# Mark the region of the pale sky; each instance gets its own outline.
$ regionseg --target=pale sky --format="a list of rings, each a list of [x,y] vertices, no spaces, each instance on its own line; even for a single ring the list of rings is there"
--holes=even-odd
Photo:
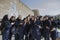
[[[34,9],[38,9],[40,13],[40,15],[44,15],[42,16],[47,15],[56,15],[60,14],[60,0],[21,0],[22,2],[26,4],[29,8]]]

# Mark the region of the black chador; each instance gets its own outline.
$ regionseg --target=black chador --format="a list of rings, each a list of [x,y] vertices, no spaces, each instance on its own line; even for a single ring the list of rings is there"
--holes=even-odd
[[[12,26],[10,30],[10,38],[9,39],[11,40],[13,34],[14,36],[15,34],[15,18],[16,17],[12,16],[9,21],[10,21],[11,26]]]
[[[43,33],[45,40],[51,40],[49,39],[50,27],[50,23],[48,19],[43,22],[44,27],[43,25],[44,33],[44,35]],[[47,36],[47,34],[48,34],[48,35]]]
[[[51,32],[51,36],[52,40],[56,40],[56,24],[54,20],[51,21],[51,26],[50,30]]]
[[[30,23],[28,22],[24,24],[25,28],[24,28],[25,40],[28,40],[29,38],[28,39],[29,35],[30,27]]]
[[[35,19],[33,20],[31,20],[31,26],[32,24],[31,29],[31,38],[30,36],[31,40],[41,40],[41,35],[39,26],[36,24],[39,24],[38,20],[35,21]]]
[[[24,23],[21,19],[17,18],[15,24],[16,29],[15,40],[23,40],[24,34],[23,33],[24,27]]]
[[[8,19],[8,15],[5,15],[2,20],[2,40],[9,40],[10,34],[11,25]]]

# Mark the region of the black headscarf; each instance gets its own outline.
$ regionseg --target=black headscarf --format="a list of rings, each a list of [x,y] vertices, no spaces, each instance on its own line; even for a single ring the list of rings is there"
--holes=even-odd
[[[3,21],[8,21],[8,15],[5,15],[2,20]]]
[[[5,25],[5,21],[8,21],[8,15],[5,15],[2,20],[1,25],[1,27],[2,25],[1,30],[3,30]]]

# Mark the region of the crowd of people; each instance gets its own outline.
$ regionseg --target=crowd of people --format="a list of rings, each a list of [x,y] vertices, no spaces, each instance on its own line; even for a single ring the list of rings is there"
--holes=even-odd
[[[52,17],[44,16],[45,17],[41,16],[36,16],[38,17],[28,15],[27,17],[22,20],[22,18],[21,20],[22,16],[20,14],[16,20],[15,16],[12,16],[9,20],[8,15],[5,15],[2,20],[1,23],[1,29],[0,27],[2,34],[2,40],[11,40],[12,36],[13,36],[13,34],[15,39],[13,40],[42,40],[40,39],[44,37],[44,40],[50,40],[50,36],[52,40],[56,40],[56,29],[57,25],[60,25],[59,21],[58,23],[54,21],[56,20]]]

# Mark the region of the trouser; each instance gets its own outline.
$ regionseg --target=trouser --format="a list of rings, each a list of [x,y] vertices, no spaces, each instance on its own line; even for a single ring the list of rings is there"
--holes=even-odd
[[[31,40],[41,40],[41,35],[37,35],[35,38],[35,36],[31,37],[34,39]]]
[[[15,40],[19,40],[19,35],[17,33],[15,36]]]
[[[32,35],[30,33],[29,36],[29,40],[34,40]]]
[[[17,34],[19,33],[15,34],[15,40],[24,40],[23,37],[24,37],[23,34]]]
[[[9,35],[9,40],[11,40],[12,36],[12,35],[11,31]]]
[[[2,35],[2,40],[9,40],[9,31],[4,31]]]
[[[28,34],[25,34],[25,40],[29,40],[29,38]]]
[[[43,35],[43,29],[40,29],[41,35],[42,37]]]
[[[32,35],[32,39],[35,40],[41,40],[41,34],[39,33],[35,34],[34,32]]]
[[[52,30],[51,35],[52,40],[56,40],[56,31],[53,31]]]
[[[38,36],[37,35],[36,40],[41,40],[41,38],[42,37]]]
[[[50,31],[49,30],[45,30],[44,33],[44,39],[46,40],[50,40],[49,37]]]
[[[13,35],[14,35],[15,38],[16,30],[14,27],[10,29],[10,35],[9,39],[11,40]]]
[[[13,34],[11,31],[9,35],[9,40],[11,40],[13,35],[14,35],[14,36],[15,38],[15,34]]]

